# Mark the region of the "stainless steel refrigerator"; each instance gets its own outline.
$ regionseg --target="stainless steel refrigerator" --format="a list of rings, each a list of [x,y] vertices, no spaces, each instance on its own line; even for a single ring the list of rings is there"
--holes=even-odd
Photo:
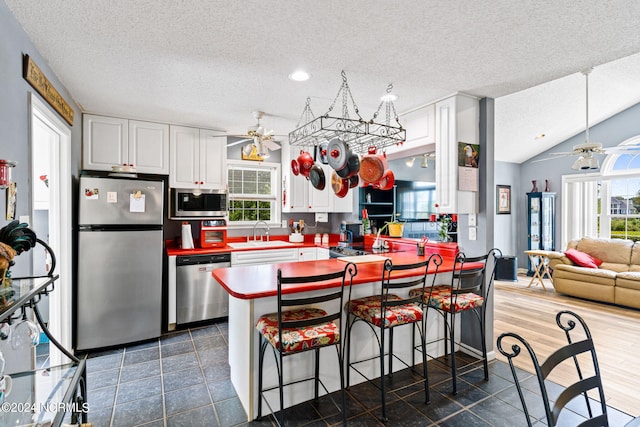
[[[79,187],[78,256],[75,331],[77,351],[119,345],[159,337],[161,333],[162,295],[163,223],[163,212],[164,182],[126,178],[80,176]]]

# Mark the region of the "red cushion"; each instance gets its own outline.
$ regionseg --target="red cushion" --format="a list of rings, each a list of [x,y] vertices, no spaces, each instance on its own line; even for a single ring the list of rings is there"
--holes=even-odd
[[[579,251],[575,249],[568,249],[564,254],[573,262],[579,266],[591,268],[597,268],[601,265],[603,261],[596,258],[584,252]]]

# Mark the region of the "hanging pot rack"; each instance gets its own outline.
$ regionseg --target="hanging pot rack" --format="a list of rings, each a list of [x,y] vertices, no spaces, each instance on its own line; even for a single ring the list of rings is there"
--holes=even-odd
[[[289,132],[289,141],[291,146],[317,146],[337,137],[347,144],[352,152],[363,154],[367,153],[371,147],[375,147],[378,152],[382,151],[387,147],[403,144],[406,138],[406,131],[400,123],[392,100],[388,99],[393,87],[390,83],[387,88],[387,96],[383,98],[372,118],[368,121],[364,120],[361,115],[349,87],[344,69],[341,73],[342,79],[342,84],[328,110],[323,116],[315,117],[310,106],[310,98],[307,98],[306,103],[295,130]],[[338,117],[332,113],[340,96],[342,101],[342,116]],[[384,104],[385,108],[385,123],[375,122]],[[350,105],[357,118],[349,117],[349,109]],[[392,119],[396,122],[392,125]]]

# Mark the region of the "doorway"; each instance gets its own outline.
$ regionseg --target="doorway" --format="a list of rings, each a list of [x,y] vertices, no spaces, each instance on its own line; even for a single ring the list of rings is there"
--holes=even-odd
[[[42,304],[41,310],[51,333],[66,348],[71,348],[72,341],[71,258],[71,146],[71,132],[68,126],[59,119],[57,115],[34,94],[30,93],[31,189],[31,204],[32,208],[30,225],[40,239],[48,243],[55,253],[57,262],[55,272],[60,276],[55,285],[55,290],[48,295],[48,305]],[[33,274],[42,274],[46,269],[47,261],[44,252],[34,251],[32,257],[33,263],[32,270]],[[50,362],[51,366],[66,362],[61,352],[50,352]]]

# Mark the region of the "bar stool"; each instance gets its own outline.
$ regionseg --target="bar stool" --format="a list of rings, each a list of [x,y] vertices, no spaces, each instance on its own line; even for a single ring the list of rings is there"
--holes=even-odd
[[[455,351],[455,330],[456,318],[458,314],[467,311],[473,312],[479,324],[483,366],[484,370],[484,379],[488,382],[489,376],[485,332],[487,304],[485,302],[493,284],[496,260],[503,255],[499,249],[493,248],[485,255],[474,257],[466,257],[463,252],[457,254],[454,263],[451,282],[448,284],[435,286],[424,290],[423,297],[427,318],[429,308],[435,309],[443,317],[445,330],[444,338],[445,342],[445,358],[448,354],[448,346],[450,346],[451,358],[452,394],[457,394],[457,377]],[[417,296],[420,290],[412,290],[411,295]],[[487,274],[487,266],[491,266],[490,274]],[[464,270],[465,264],[472,267]]]
[[[425,332],[424,314],[421,304],[421,296],[424,292],[428,273],[433,274],[433,281],[442,262],[440,254],[433,254],[426,261],[403,265],[394,265],[390,259],[385,259],[382,277],[380,294],[350,300],[345,307],[348,313],[347,334],[347,389],[350,384],[350,369],[353,369],[370,383],[380,389],[382,406],[382,420],[387,423],[385,379],[385,357],[388,357],[388,378],[393,376],[393,358],[397,359],[407,367],[413,369],[410,365],[393,353],[393,333],[395,328],[404,325],[418,326],[420,336],[422,357],[422,372],[425,394],[425,403],[430,403],[425,346],[426,337]],[[373,357],[351,362],[351,335],[355,324],[360,321],[369,326],[374,334],[379,345],[379,354]],[[379,358],[380,366],[380,386],[355,366],[361,363],[373,360]],[[415,269],[415,273],[406,280],[400,279],[394,280],[394,272],[405,272]],[[408,288],[416,288],[420,292],[414,296],[402,296],[394,293]],[[388,331],[388,351],[385,352],[385,331]],[[431,264],[433,271],[428,271]]]
[[[277,271],[277,312],[261,316],[256,323],[256,328],[260,334],[259,367],[259,382],[258,419],[262,417],[262,404],[263,398],[278,425],[284,426],[285,417],[284,404],[284,387],[307,381],[314,381],[314,399],[318,400],[320,384],[328,395],[327,389],[320,379],[320,348],[334,346],[337,353],[342,403],[339,407],[330,395],[332,402],[342,411],[343,421],[346,425],[346,405],[344,381],[344,363],[342,337],[340,332],[345,283],[351,287],[353,278],[357,273],[357,266],[352,263],[347,263],[344,269],[336,272],[319,275],[295,277],[283,277],[281,270]],[[314,376],[283,383],[283,361],[285,357],[311,350],[315,351],[315,369]],[[341,279],[340,286],[314,292],[313,296],[294,294],[283,294],[283,285],[297,286],[327,281]],[[268,347],[272,348],[276,363],[279,385],[263,388],[264,355]],[[274,389],[279,389],[280,420],[274,413],[265,393]],[[292,309],[285,309],[296,306]]]

